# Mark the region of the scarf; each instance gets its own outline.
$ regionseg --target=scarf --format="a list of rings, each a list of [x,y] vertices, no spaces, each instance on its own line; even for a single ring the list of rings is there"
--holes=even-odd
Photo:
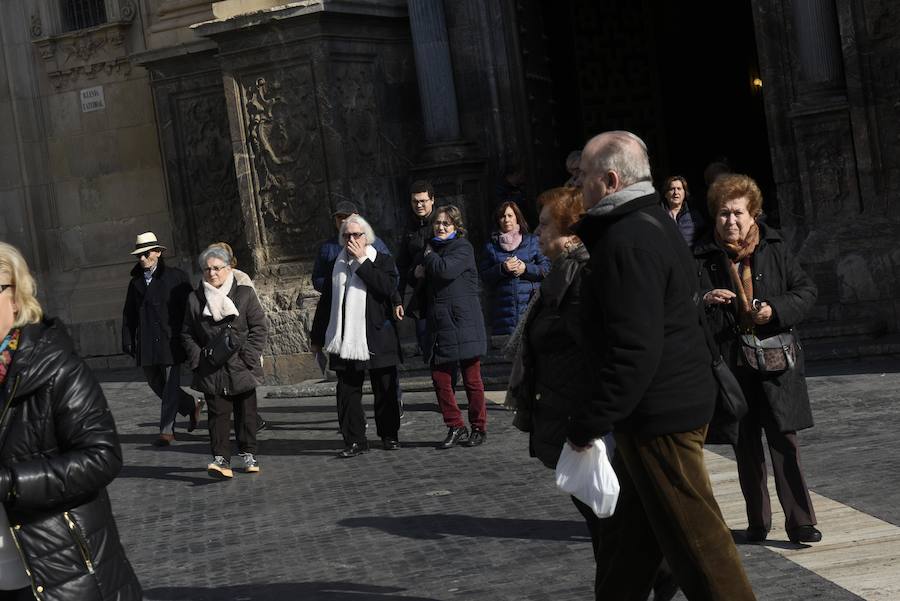
[[[589,215],[601,216],[611,212],[618,207],[638,198],[651,194],[655,192],[652,182],[646,181],[640,181],[626,187],[619,191],[607,196],[586,212]]]
[[[753,331],[752,304],[754,296],[751,258],[759,244],[760,234],[758,225],[754,222],[744,239],[734,242],[725,242],[716,230],[715,235],[716,242],[725,250],[731,260],[728,263],[728,269],[731,280],[739,299],[737,308],[740,325],[746,331]]]
[[[11,365],[14,352],[17,351],[21,330],[16,328],[9,332],[0,344],[0,386],[4,383],[6,379],[10,365]]]
[[[215,322],[219,322],[226,317],[231,316],[238,316],[239,312],[233,301],[228,297],[228,293],[234,284],[234,274],[230,272],[222,286],[217,288],[203,280],[203,287],[206,300],[206,304],[203,310],[203,315],[210,316]]]
[[[436,236],[431,239],[430,244],[433,247],[438,248],[443,246],[447,244],[456,238],[458,233],[457,231],[453,231],[446,239],[442,239]]]
[[[335,262],[332,274],[332,291],[330,317],[325,338],[325,351],[346,360],[367,361],[370,357],[366,334],[366,307],[367,291],[365,282],[355,273],[364,260],[375,260],[378,252],[369,244],[365,249],[366,257],[363,261],[348,255],[346,248],[342,249]]]
[[[521,226],[518,226],[516,230],[505,233],[499,233],[498,240],[500,246],[504,251],[509,252],[513,251],[521,245],[523,237],[521,230]]]

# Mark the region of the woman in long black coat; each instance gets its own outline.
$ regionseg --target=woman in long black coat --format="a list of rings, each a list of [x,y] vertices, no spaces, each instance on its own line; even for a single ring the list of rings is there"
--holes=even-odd
[[[794,542],[818,542],[822,535],[815,527],[816,518],[800,463],[796,432],[814,425],[805,379],[803,351],[794,328],[814,306],[817,294],[815,285],[802,269],[777,231],[755,220],[761,213],[762,197],[756,182],[744,175],[725,175],[716,180],[707,195],[715,230],[693,250],[700,264],[701,284],[711,327],[721,351],[739,380],[749,405],[749,414],[741,421],[735,448],[740,482],[746,504],[748,520],[747,540],[763,541],[771,528],[771,513],[764,453],[761,437],[764,430],[772,461],[777,492],[785,514],[787,535]],[[740,348],[739,333],[753,333],[760,339],[791,332],[796,343],[796,360],[793,367],[774,375],[764,374],[749,367]]]
[[[374,408],[377,433],[385,450],[400,449],[398,437],[400,421],[399,386],[397,366],[401,361],[399,339],[392,319],[394,307],[400,304],[397,288],[397,271],[391,255],[377,252],[373,244],[377,238],[368,222],[358,215],[352,215],[341,226],[340,235],[346,245],[334,262],[330,283],[325,288],[316,308],[311,335],[313,350],[324,349],[329,355],[329,363],[338,376],[337,396],[338,416],[345,447],[338,455],[345,458],[354,457],[368,450],[365,413],[362,406],[362,388],[366,369],[369,373],[374,396]]]
[[[101,387],[75,350],[62,322],[42,318],[33,279],[21,254],[12,246],[0,242],[0,352],[0,522],[9,521],[9,527],[0,527],[0,599],[51,599],[63,601],[139,601],[142,597],[140,586],[122,548],[106,488],[122,468],[122,455],[114,421]]]
[[[465,237],[465,230],[460,210],[456,206],[448,205],[435,210],[433,219],[434,235],[426,248],[422,266],[418,267],[425,276],[425,310],[427,325],[427,344],[424,350],[426,362],[431,366],[432,378],[438,402],[448,433],[438,448],[446,449],[460,443],[470,446],[481,445],[486,439],[486,411],[483,382],[481,377],[480,358],[486,351],[486,335],[480,299],[478,272],[472,245]],[[472,430],[470,434],[465,425],[455,398],[453,374],[458,363],[468,400],[468,417]]]

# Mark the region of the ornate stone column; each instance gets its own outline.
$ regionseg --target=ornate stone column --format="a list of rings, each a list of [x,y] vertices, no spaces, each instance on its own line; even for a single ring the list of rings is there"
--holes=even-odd
[[[408,8],[412,41],[417,73],[426,140],[428,144],[454,142],[460,140],[460,129],[457,102],[444,9],[442,0],[409,0]]]
[[[797,48],[800,65],[800,78],[804,83],[824,85],[831,87],[844,87],[843,76],[843,60],[834,0],[795,0],[792,4]]]

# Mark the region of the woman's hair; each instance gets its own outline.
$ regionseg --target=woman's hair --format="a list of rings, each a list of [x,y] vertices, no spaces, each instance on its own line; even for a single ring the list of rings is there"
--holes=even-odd
[[[669,188],[674,181],[680,181],[684,190],[686,200],[689,196],[689,191],[688,184],[685,177],[679,175],[675,175],[667,178],[664,183],[663,188],[663,193],[668,192]]]
[[[495,211],[494,218],[494,224],[498,227],[501,218],[504,214],[507,208],[510,208],[513,212],[517,220],[517,222],[520,227],[520,231],[523,235],[529,231],[528,224],[516,202],[510,201],[506,201],[499,205]]]
[[[582,152],[581,150],[575,150],[570,152],[567,156],[565,163],[567,171],[578,168],[580,163]]]
[[[232,247],[228,243],[224,242],[216,242],[211,244],[206,248],[219,248],[225,251],[232,257],[229,265],[233,268],[237,267],[238,262],[235,256]]]
[[[35,281],[21,252],[13,246],[4,242],[0,242],[0,273],[9,277],[10,283],[15,286],[11,292],[14,296],[14,301],[17,308],[13,327],[20,327],[41,321],[44,313],[36,297],[37,291]]]
[[[708,209],[711,216],[714,218],[724,203],[743,197],[748,199],[747,207],[750,214],[754,219],[762,213],[762,194],[757,184],[751,177],[741,174],[723,174],[718,177],[709,188],[707,195]]]
[[[454,205],[444,205],[433,211],[432,224],[433,224],[440,214],[445,214],[455,227],[457,232],[457,236],[462,237],[466,237],[466,231],[460,209]]]
[[[210,258],[215,258],[220,260],[226,265],[231,266],[233,257],[232,257],[231,253],[220,246],[214,244],[206,248],[200,255],[198,261],[201,271],[207,267],[207,263]]]
[[[361,226],[366,236],[367,245],[372,245],[377,238],[370,224],[361,216],[357,214],[351,214],[342,224],[340,228],[339,234],[342,239],[346,232],[346,226],[352,222]]]
[[[569,186],[553,188],[545,191],[539,195],[536,202],[539,208],[547,208],[554,224],[560,232],[567,232],[580,218],[584,211],[581,189]]]

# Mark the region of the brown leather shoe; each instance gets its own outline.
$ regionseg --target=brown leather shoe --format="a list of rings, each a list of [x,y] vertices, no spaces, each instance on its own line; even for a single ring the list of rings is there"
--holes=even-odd
[[[161,433],[159,436],[152,444],[157,447],[162,447],[169,446],[175,439],[174,434],[165,433]]]

